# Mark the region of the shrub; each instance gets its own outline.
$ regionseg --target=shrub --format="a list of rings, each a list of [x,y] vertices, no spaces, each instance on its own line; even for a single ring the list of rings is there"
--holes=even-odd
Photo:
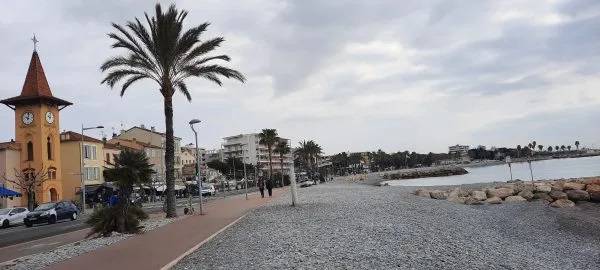
[[[86,223],[92,226],[90,233],[86,236],[96,235],[101,236],[110,236],[115,231],[121,233],[139,233],[143,226],[140,226],[140,220],[144,220],[148,218],[148,216],[141,208],[134,206],[130,206],[126,208],[126,214],[123,214],[124,208],[120,206],[115,206],[113,207],[104,207],[95,210]]]

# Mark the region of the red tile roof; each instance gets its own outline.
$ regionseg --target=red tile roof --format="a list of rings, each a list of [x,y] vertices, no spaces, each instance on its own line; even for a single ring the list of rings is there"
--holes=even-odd
[[[81,141],[82,137],[82,135],[78,133],[71,131],[65,131],[67,132],[63,132],[60,134],[60,138],[61,142],[66,141]],[[102,143],[104,142],[95,138],[84,135],[83,136],[83,140],[86,142]]]

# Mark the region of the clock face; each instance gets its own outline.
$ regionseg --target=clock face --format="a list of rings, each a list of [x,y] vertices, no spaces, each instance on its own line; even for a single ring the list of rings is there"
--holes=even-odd
[[[45,116],[47,123],[52,124],[54,121],[54,116],[52,112],[46,112]]]
[[[25,112],[22,116],[22,122],[27,125],[28,125],[32,123],[34,119],[34,114],[31,112]]]

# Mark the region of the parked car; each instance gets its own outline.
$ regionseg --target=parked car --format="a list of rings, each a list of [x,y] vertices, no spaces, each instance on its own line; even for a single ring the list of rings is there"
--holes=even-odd
[[[311,187],[309,186],[313,185],[313,181],[309,180],[305,180],[307,181],[304,181],[300,183],[299,184],[301,188],[307,187]]]
[[[59,220],[67,219],[76,220],[78,217],[79,211],[77,207],[71,202],[67,201],[62,201],[58,202],[54,202],[46,203],[40,205],[26,216],[24,220],[25,225],[30,228],[34,224],[43,223],[47,223],[51,224],[55,223]]]
[[[21,224],[29,212],[27,208],[23,207],[14,207],[16,208],[12,208],[0,209],[0,224],[2,228],[6,228],[12,225]]]
[[[202,196],[212,196],[216,194],[216,190],[214,186],[215,185],[203,183],[202,186],[202,193],[201,191]]]

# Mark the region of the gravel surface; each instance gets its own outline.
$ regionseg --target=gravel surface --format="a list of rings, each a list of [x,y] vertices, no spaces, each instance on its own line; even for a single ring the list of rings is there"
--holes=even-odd
[[[338,182],[299,189],[300,205],[294,208],[288,206],[289,198],[283,197],[271,204],[256,210],[185,258],[176,265],[176,269],[412,269],[600,269],[600,205],[588,203],[569,209],[557,209],[536,203],[471,206],[418,197],[408,193],[413,189],[402,187],[379,187]]]
[[[0,265],[0,269],[23,270],[36,269],[40,269],[57,262],[63,261],[81,254],[89,252],[102,247],[110,245],[132,236],[131,234],[126,234],[114,233],[109,237],[91,238],[58,247],[51,251],[25,256],[11,261],[11,262],[4,265]],[[143,232],[147,232],[177,220],[178,219],[152,218],[141,222]]]

